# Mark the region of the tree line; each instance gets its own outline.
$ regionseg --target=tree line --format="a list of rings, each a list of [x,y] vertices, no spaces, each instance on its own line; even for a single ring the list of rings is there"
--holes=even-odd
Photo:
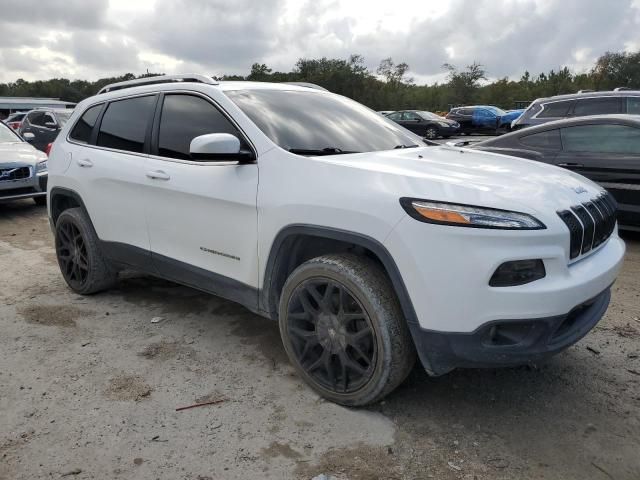
[[[326,58],[312,59],[300,58],[290,72],[274,71],[265,64],[253,63],[248,75],[226,75],[217,78],[224,80],[242,80],[284,82],[311,82],[324,87],[333,92],[350,97],[376,110],[422,109],[436,111],[446,111],[455,105],[488,104],[510,109],[538,98],[588,89],[599,90],[609,90],[618,87],[640,89],[640,52],[608,52],[598,58],[594,66],[586,73],[575,73],[566,67],[533,76],[526,70],[518,80],[511,80],[507,77],[491,81],[487,80],[489,74],[482,65],[476,62],[461,68],[451,64],[445,64],[441,67],[447,72],[446,82],[418,86],[409,74],[411,68],[404,62],[396,63],[390,58],[382,60],[375,72],[366,67],[362,55],[352,55],[347,59],[334,59]],[[59,98],[66,101],[77,102],[94,94],[106,84],[154,75],[149,73],[137,76],[130,72],[120,77],[106,78],[93,81],[58,78],[42,81],[27,81],[20,78],[14,82],[0,84],[0,96],[49,97]]]

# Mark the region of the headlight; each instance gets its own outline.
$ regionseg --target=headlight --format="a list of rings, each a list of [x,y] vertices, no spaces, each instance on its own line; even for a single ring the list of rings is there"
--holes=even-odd
[[[37,173],[46,172],[48,167],[47,162],[47,160],[46,160],[39,162],[36,166],[36,171]]]
[[[480,228],[518,230],[525,230],[546,229],[545,225],[534,217],[528,214],[498,209],[480,207],[474,206],[407,198],[400,198],[400,204],[411,217],[424,222],[444,225]]]
[[[440,121],[436,122],[441,126],[446,128],[450,127],[450,124],[446,122]]]

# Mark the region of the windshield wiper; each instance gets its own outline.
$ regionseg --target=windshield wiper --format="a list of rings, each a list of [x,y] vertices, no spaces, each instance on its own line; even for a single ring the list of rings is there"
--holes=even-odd
[[[416,144],[408,145],[404,145],[402,144],[394,147],[394,149],[399,149],[412,148],[416,148],[419,146]]]
[[[308,149],[292,148],[288,149],[289,152],[301,155],[317,156],[322,155],[329,155],[348,154],[361,153],[356,151],[345,151],[339,148],[335,147],[326,147],[322,149]]]

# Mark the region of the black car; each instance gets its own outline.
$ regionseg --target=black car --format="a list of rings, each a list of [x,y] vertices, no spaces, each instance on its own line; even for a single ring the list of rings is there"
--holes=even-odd
[[[60,130],[68,120],[72,113],[72,109],[37,109],[28,112],[22,121],[18,131],[21,136],[39,150],[45,151],[48,144],[53,142],[57,136]]]
[[[598,183],[613,194],[618,203],[618,220],[621,227],[640,231],[640,117],[629,115],[599,115],[555,121],[521,130],[499,137],[469,145],[470,148],[499,153],[544,162],[572,170]]]
[[[460,127],[458,123],[432,113],[427,111],[409,110],[403,111],[396,111],[385,116],[390,119],[411,131],[419,135],[428,139],[434,139],[441,136],[447,138],[458,133]]]

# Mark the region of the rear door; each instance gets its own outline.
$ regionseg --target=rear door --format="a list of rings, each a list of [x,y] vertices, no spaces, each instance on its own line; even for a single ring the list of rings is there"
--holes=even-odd
[[[74,126],[69,136],[72,158],[68,175],[77,181],[82,190],[78,192],[81,196],[89,213],[98,237],[105,242],[111,256],[128,259],[127,263],[137,267],[149,254],[149,238],[144,215],[145,157],[157,95],[147,94],[113,101],[107,104],[100,104],[88,109]]]
[[[629,125],[616,124],[584,125],[561,129],[562,150],[555,159],[557,165],[577,172],[593,180],[611,192],[618,202],[621,210],[620,223],[640,223],[640,129]]]
[[[425,127],[426,123],[420,116],[413,112],[409,112],[405,111],[407,112],[402,112],[402,118],[400,122],[401,125],[414,133],[421,135],[424,134]]]

